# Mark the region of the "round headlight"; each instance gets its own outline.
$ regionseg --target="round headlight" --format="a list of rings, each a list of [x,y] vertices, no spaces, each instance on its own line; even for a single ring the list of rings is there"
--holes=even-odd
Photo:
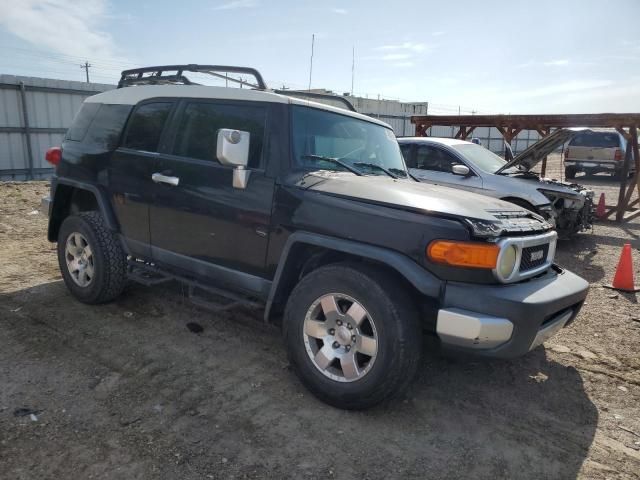
[[[510,245],[503,251],[500,257],[499,262],[497,269],[500,275],[504,279],[508,278],[512,274],[516,264],[517,254],[517,250],[514,245]]]

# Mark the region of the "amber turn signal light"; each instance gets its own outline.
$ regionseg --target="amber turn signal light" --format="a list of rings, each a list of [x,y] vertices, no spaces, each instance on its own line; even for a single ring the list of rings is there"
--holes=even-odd
[[[437,240],[430,243],[427,249],[427,255],[429,259],[435,262],[450,265],[471,268],[479,268],[492,269],[496,267],[500,249],[498,245],[475,242],[463,242],[443,240]]]

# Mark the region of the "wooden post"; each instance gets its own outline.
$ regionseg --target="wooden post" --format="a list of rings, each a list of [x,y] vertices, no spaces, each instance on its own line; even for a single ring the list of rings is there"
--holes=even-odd
[[[462,138],[464,140],[466,140],[476,128],[474,125],[467,130]]]
[[[620,185],[619,192],[616,215],[616,221],[620,222],[623,220],[626,209],[625,195],[627,179],[630,164],[633,153],[633,136],[632,131],[637,133],[634,126],[630,130],[631,139],[627,142],[627,146],[622,170],[620,173]],[[637,142],[637,135],[636,140]]]
[[[637,202],[637,201],[630,204],[629,201],[631,199],[634,189],[637,190],[639,198],[640,200],[640,153],[639,149],[637,128],[634,124],[630,129],[633,157],[635,165],[635,174],[634,178],[635,182],[630,187],[626,197],[625,198],[625,210],[629,207]],[[623,221],[627,221],[640,216],[640,212],[636,212],[626,217],[623,216]],[[627,177],[628,175],[628,168],[627,170]],[[625,182],[626,178],[624,178]]]
[[[545,156],[542,161],[541,172],[541,177],[545,177],[546,173],[547,160],[547,156]],[[547,127],[544,131],[544,135],[542,135],[543,138],[548,135],[549,135],[550,131],[550,127]],[[562,165],[562,160],[561,163]]]

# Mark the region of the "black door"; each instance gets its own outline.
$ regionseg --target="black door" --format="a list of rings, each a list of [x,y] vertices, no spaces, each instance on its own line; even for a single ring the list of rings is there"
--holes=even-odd
[[[263,150],[268,109],[265,105],[240,102],[190,100],[182,102],[172,122],[172,137],[156,161],[154,173],[162,175],[163,182],[156,184],[153,204],[150,210],[150,225],[152,253],[155,260],[232,286],[237,280],[245,290],[257,290],[262,287],[259,277],[264,276],[274,182],[264,171]],[[217,131],[221,128],[231,128],[250,132],[249,181],[246,189],[236,189],[232,187],[233,168],[221,165],[216,156]],[[247,274],[238,279],[237,271]]]
[[[154,101],[139,104],[129,119],[121,145],[111,156],[109,168],[109,188],[113,206],[120,224],[120,229],[132,253],[143,258],[150,258],[149,209],[155,186],[151,178],[157,157],[160,140],[175,102],[169,101]]]

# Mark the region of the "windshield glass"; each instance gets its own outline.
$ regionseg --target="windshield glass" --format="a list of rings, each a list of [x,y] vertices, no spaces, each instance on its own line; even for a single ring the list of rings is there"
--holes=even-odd
[[[620,148],[620,143],[619,138],[617,133],[599,132],[585,132],[575,136],[569,144],[570,146],[600,148]]]
[[[465,158],[469,160],[474,166],[487,173],[494,173],[507,162],[503,159],[489,150],[479,145],[470,143],[468,144],[451,145],[457,151]]]
[[[385,127],[349,116],[302,106],[292,106],[292,129],[294,162],[297,166],[307,169],[345,171],[359,172],[366,175],[380,175],[407,178],[406,167],[393,131]]]

